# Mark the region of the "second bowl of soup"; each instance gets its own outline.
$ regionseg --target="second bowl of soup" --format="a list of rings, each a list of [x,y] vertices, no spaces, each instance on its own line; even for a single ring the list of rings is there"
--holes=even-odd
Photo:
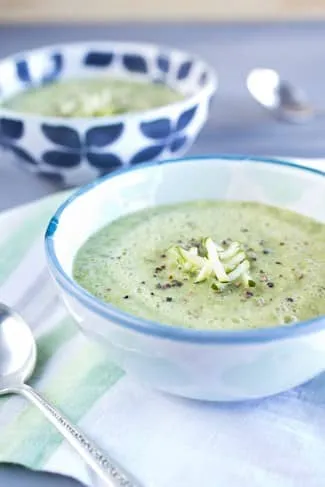
[[[60,175],[68,185],[76,185],[123,166],[135,165],[140,163],[184,154],[191,146],[201,130],[208,116],[211,99],[216,89],[217,82],[213,69],[200,59],[183,51],[156,45],[104,41],[56,45],[23,52],[0,61],[0,144],[12,152],[35,173]]]

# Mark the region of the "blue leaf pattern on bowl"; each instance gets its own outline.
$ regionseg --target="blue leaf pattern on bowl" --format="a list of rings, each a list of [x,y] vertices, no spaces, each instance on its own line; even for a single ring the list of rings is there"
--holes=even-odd
[[[157,64],[160,70],[164,73],[168,73],[170,68],[170,62],[168,58],[164,56],[160,55],[157,59]]]
[[[187,140],[186,136],[182,135],[181,136],[175,137],[172,141],[170,145],[170,151],[174,153],[181,149],[185,144],[187,141]]]
[[[81,149],[82,145],[77,131],[69,127],[65,126],[54,126],[46,124],[42,124],[41,129],[45,136],[52,142],[60,146],[65,147],[72,149]]]
[[[107,67],[112,63],[114,56],[114,54],[110,52],[95,51],[91,51],[86,54],[86,55],[84,59],[84,64],[88,66],[97,67]]]
[[[160,155],[164,149],[166,145],[158,145],[156,146],[151,146],[144,149],[140,151],[131,159],[130,164],[138,164],[144,162],[150,161],[154,159]]]
[[[107,125],[103,126],[95,127],[87,131],[86,136],[86,140],[85,142],[87,147],[104,147],[118,140],[121,136],[123,132],[124,126],[123,122],[117,124]]]
[[[17,76],[21,82],[26,83],[31,83],[32,81],[30,74],[29,68],[28,64],[26,60],[16,61],[16,70]]]
[[[24,132],[24,125],[22,121],[18,120],[5,118],[1,118],[0,121],[0,135],[3,139],[3,137],[13,140],[17,140],[21,138],[23,136]]]
[[[119,167],[123,164],[119,157],[113,154],[99,153],[88,152],[87,156],[90,164],[95,167],[97,168],[108,172],[109,171],[115,169]]]
[[[69,168],[74,167],[79,165],[81,161],[81,157],[78,153],[68,152],[57,151],[53,150],[54,151],[48,151],[43,154],[43,161],[52,166],[64,168]]]
[[[191,108],[182,113],[179,118],[176,125],[176,131],[180,131],[186,128],[193,119],[195,115],[197,110],[197,106],[195,106]]]
[[[167,137],[171,134],[172,130],[172,126],[170,120],[166,118],[162,118],[148,122],[144,122],[140,124],[140,129],[143,134],[147,137],[155,140],[159,140]]]
[[[188,77],[189,74],[193,64],[191,61],[187,61],[183,63],[180,66],[178,70],[177,77],[178,80],[182,80]]]
[[[147,63],[144,57],[140,55],[136,54],[125,54],[122,58],[123,63],[126,68],[131,72],[146,73],[148,72],[148,68]]]
[[[23,160],[25,162],[29,164],[35,165],[37,164],[33,157],[26,151],[20,147],[13,145],[11,145],[10,148],[13,153],[19,158]]]

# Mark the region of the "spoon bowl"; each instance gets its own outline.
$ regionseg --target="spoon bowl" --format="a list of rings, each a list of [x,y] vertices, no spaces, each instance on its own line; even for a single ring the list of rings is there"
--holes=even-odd
[[[308,122],[314,118],[316,114],[315,109],[310,105],[304,92],[298,87],[280,77],[279,73],[272,69],[266,69],[258,68],[252,70],[249,74],[246,81],[248,90],[253,98],[270,113],[279,120],[291,123],[304,123]]]
[[[5,305],[0,303],[0,391],[0,395],[8,394],[12,390],[21,385],[30,378],[35,368],[37,356],[35,340],[30,329],[19,315]]]

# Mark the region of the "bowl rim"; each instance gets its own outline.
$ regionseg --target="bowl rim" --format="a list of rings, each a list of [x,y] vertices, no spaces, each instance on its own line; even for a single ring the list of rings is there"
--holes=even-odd
[[[211,65],[198,55],[185,50],[166,45],[146,42],[118,41],[108,39],[104,40],[79,41],[62,43],[50,44],[35,48],[20,51],[0,59],[0,70],[2,64],[8,62],[13,62],[27,56],[48,51],[71,48],[86,47],[90,49],[93,46],[105,45],[110,46],[115,45],[128,47],[136,49],[137,46],[150,49],[160,49],[162,53],[178,53],[187,56],[195,62],[201,62],[208,73],[208,82],[197,91],[191,95],[175,102],[153,108],[147,110],[127,112],[118,115],[98,117],[63,117],[49,116],[31,113],[21,112],[4,108],[0,105],[0,117],[14,118],[18,118],[26,120],[36,120],[42,123],[46,123],[72,125],[75,123],[86,124],[94,123],[98,125],[123,122],[127,118],[137,119],[141,116],[156,118],[165,113],[166,109],[173,109],[197,103],[202,96],[212,96],[218,89],[219,84],[217,72]],[[22,90],[24,93],[28,88]]]
[[[220,155],[196,156],[145,163],[129,168],[119,169],[80,188],[61,204],[50,220],[45,235],[45,247],[48,265],[54,276],[64,290],[93,312],[121,327],[151,336],[156,336],[163,339],[193,343],[216,344],[232,344],[236,345],[265,342],[299,337],[325,330],[325,316],[316,317],[290,326],[281,326],[243,330],[222,331],[218,330],[199,330],[161,323],[141,318],[125,312],[116,307],[97,298],[76,283],[63,269],[55,253],[54,242],[55,233],[60,223],[60,218],[66,208],[81,196],[87,193],[96,187],[117,176],[160,166],[168,164],[181,164],[187,162],[202,160],[225,160],[229,162],[254,163],[269,165],[283,166],[320,176],[325,178],[325,172],[289,161],[273,158],[253,157],[238,155]]]

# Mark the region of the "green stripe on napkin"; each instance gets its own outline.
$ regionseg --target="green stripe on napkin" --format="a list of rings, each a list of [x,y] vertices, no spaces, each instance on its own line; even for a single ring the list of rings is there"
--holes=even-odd
[[[104,355],[98,350],[98,346],[88,343],[63,367],[59,368],[55,377],[51,380],[42,393],[68,417],[72,422],[76,423],[89,411],[96,401],[113,385],[122,377],[123,373],[118,367],[110,363]],[[21,463],[32,468],[41,468],[62,442],[62,437],[34,406],[29,406],[2,432],[0,440],[0,461],[9,461]]]

